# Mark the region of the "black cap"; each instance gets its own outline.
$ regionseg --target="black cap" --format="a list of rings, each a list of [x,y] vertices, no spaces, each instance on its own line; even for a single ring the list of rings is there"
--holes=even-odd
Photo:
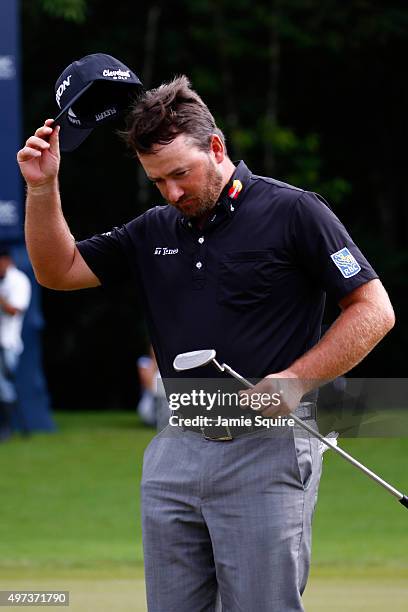
[[[56,102],[61,110],[53,122],[61,126],[60,135],[60,147],[62,151],[71,151],[78,147],[92,131],[97,126],[116,117],[127,108],[136,94],[142,90],[142,84],[138,77],[126,66],[120,61],[109,55],[101,53],[96,53],[84,57],[70,64],[62,73],[57,80],[55,86]]]

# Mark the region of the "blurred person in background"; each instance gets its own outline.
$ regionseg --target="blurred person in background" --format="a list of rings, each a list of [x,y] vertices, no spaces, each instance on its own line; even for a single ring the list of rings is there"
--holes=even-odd
[[[141,419],[146,425],[155,426],[156,422],[155,407],[154,399],[156,384],[156,378],[158,371],[157,363],[152,348],[150,347],[149,355],[143,355],[138,358],[137,365],[138,374],[142,392],[137,409],[139,415]]]
[[[137,410],[142,421],[147,425],[156,427],[159,432],[168,424],[170,413],[155,355],[152,347],[150,345],[149,355],[143,355],[138,359],[137,364],[138,373],[142,391]]]
[[[22,335],[22,330],[24,315],[29,305],[31,297],[31,285],[27,276],[20,270],[16,268],[7,248],[0,247],[0,442],[10,437],[12,429],[11,424],[12,414],[16,411],[17,403],[17,395],[15,383],[15,375],[23,348]],[[25,428],[23,423],[20,423],[23,433]]]

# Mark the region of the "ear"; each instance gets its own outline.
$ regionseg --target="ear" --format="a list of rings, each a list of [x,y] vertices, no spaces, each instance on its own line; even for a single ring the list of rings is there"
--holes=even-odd
[[[210,149],[217,163],[222,163],[224,160],[226,155],[225,152],[225,148],[223,142],[217,134],[213,134],[211,138]]]

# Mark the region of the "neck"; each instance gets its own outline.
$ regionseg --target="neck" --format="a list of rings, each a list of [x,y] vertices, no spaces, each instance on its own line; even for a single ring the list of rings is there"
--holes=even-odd
[[[222,168],[223,180],[222,184],[217,200],[218,200],[223,190],[230,180],[236,169],[236,168],[229,158],[225,158],[222,164]],[[213,213],[216,202],[214,202],[214,206],[210,209],[206,211],[199,217],[196,218],[196,224],[199,229],[202,229],[206,223],[208,219]]]
[[[236,169],[236,168],[232,162],[227,156],[223,161],[223,165],[222,170],[224,179],[221,191],[220,194],[222,191],[230,180]]]

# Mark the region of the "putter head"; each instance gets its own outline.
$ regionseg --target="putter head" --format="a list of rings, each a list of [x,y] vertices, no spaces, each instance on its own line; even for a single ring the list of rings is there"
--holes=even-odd
[[[192,369],[199,367],[204,366],[208,364],[215,359],[216,353],[215,349],[205,349],[178,354],[174,359],[173,366],[176,371],[182,371]]]

